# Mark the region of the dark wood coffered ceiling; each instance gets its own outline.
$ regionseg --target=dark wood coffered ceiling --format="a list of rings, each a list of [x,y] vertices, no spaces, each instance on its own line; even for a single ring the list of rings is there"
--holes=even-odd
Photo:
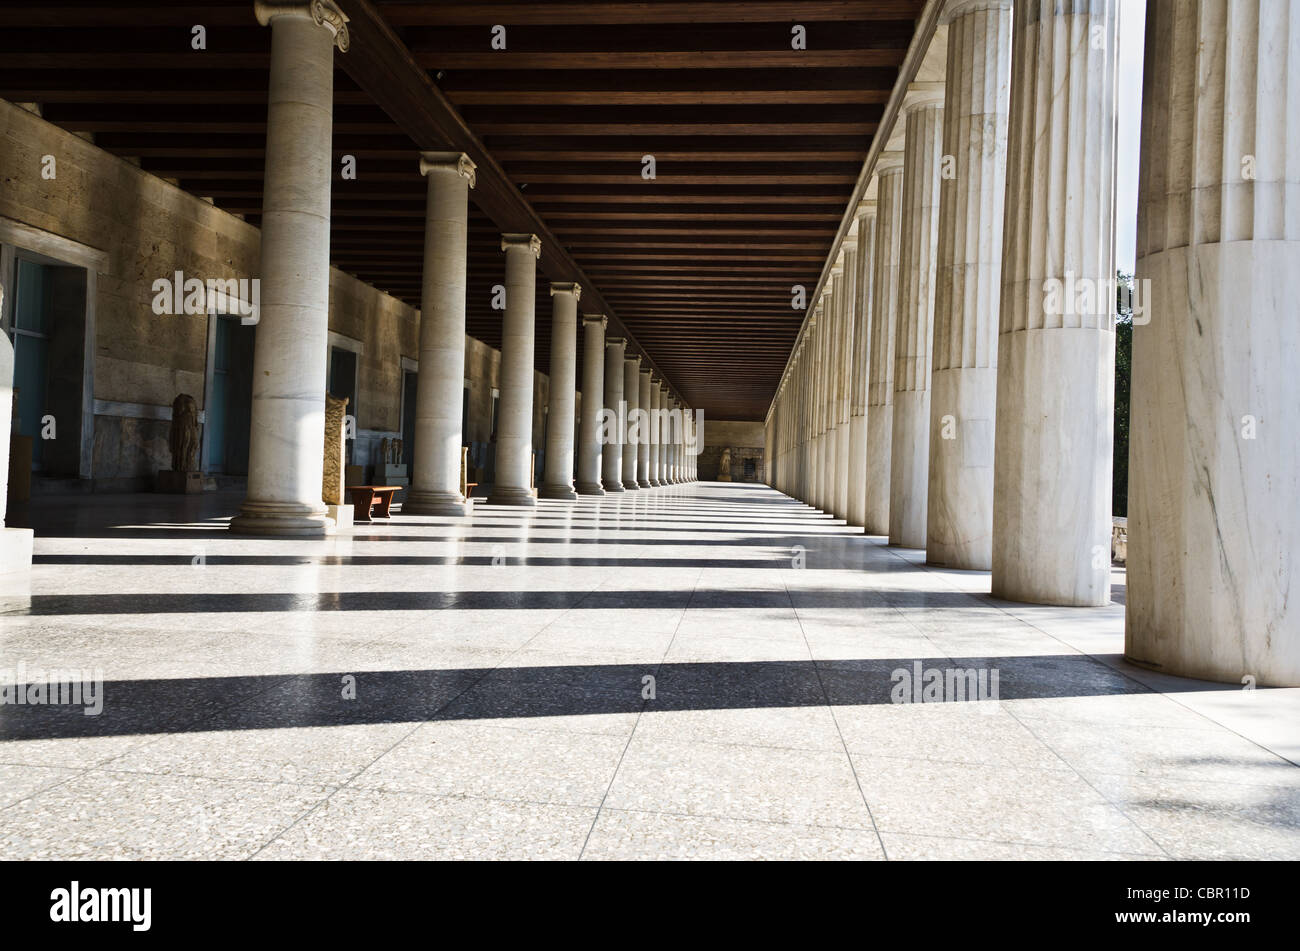
[[[416,148],[461,147],[481,164],[471,207],[468,316],[470,334],[499,347],[501,315],[490,308],[490,287],[502,280],[501,231],[540,228],[547,246],[539,269],[537,367],[549,368],[550,280],[583,280],[583,311],[606,309],[689,403],[718,419],[762,419],[804,314],[791,308],[791,286],[814,288],[906,51],[924,0],[718,0],[694,2],[548,2],[541,0],[394,2],[339,0],[353,21],[352,50],[336,56],[334,152],[357,156],[358,179],[333,185],[332,264],[418,307],[420,294],[425,186],[416,169]],[[94,133],[98,145],[258,223],[261,205],[269,31],[256,24],[251,0],[140,3],[81,0],[7,1],[0,9],[0,98],[41,104],[45,118],[73,131]],[[191,49],[191,27],[207,27],[207,50]],[[792,26],[806,27],[807,50],[791,49]],[[495,25],[506,27],[506,50],[490,46]],[[643,156],[655,156],[656,178],[642,178]]]

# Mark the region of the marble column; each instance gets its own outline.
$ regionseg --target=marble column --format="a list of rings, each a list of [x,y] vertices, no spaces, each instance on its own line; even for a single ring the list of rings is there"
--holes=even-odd
[[[578,498],[573,482],[574,462],[574,424],[576,405],[577,313],[582,288],[576,283],[552,283],[550,287],[553,311],[550,350],[549,396],[545,462],[545,477],[538,493],[541,498],[571,500]]]
[[[876,199],[866,199],[859,202],[856,212],[853,239],[856,243],[854,283],[853,344],[851,357],[848,480],[849,496],[845,517],[850,526],[864,527],[866,522],[867,438],[867,402],[870,348],[872,263],[875,237]],[[875,194],[875,183],[868,187],[867,195]]]
[[[602,460],[601,423],[601,411],[603,407],[605,357],[605,330],[608,322],[605,316],[588,314],[583,317],[584,350],[583,361],[583,396],[580,413],[577,480],[576,490],[581,495],[605,495],[601,482]]]
[[[637,478],[637,462],[639,450],[640,426],[634,422],[639,408],[639,383],[641,355],[624,358],[624,417],[626,421],[623,438],[622,479],[625,490],[636,490],[640,488]]]
[[[809,337],[806,348],[807,365],[804,395],[805,436],[804,501],[811,507],[817,510],[817,399],[818,389],[816,367],[820,354],[820,334],[819,327],[821,312],[819,305],[809,328]]]
[[[890,522],[890,491],[894,388],[894,357],[900,283],[899,260],[903,189],[902,152],[881,152],[876,167],[878,188],[870,346],[867,421],[867,467],[865,532],[870,535],[888,535]]]
[[[837,424],[836,497],[835,511],[837,516],[847,522],[850,496],[852,371],[853,335],[856,318],[856,281],[857,261],[856,232],[852,231],[846,239],[843,253],[844,269],[839,318],[840,322],[835,359],[836,370],[839,380],[836,405]]]
[[[672,441],[668,447],[668,482],[677,485],[681,480],[681,405],[673,395],[668,404],[672,409]]]
[[[625,491],[622,480],[622,450],[624,417],[623,408],[625,338],[609,336],[606,340],[605,353],[604,404],[605,420],[602,425],[602,484],[607,493]]]
[[[675,450],[677,426],[677,421],[673,411],[675,407],[675,400],[669,392],[665,391],[663,426],[664,454],[663,460],[664,470],[664,482],[668,485],[675,484]]]
[[[1089,3],[1017,3],[1014,14],[996,406],[992,567],[992,594],[1008,600],[1070,606],[1102,606],[1110,601],[1110,571],[1115,279],[1114,248],[1117,0],[1093,0]]]
[[[467,503],[459,488],[462,450],[461,413],[465,368],[465,328],[467,261],[467,216],[468,194],[475,182],[475,164],[463,153],[422,152],[418,169],[427,179],[427,195],[412,475],[412,484],[402,505],[403,514],[458,516],[467,514]]]
[[[943,103],[941,94],[921,94],[905,105],[906,129],[903,184],[903,223],[900,241],[900,278],[901,288],[895,344],[894,407],[890,486],[890,545],[923,550],[926,543],[927,499],[929,466],[930,381],[941,171],[943,160]]]
[[[838,515],[836,490],[838,455],[838,420],[837,415],[839,378],[837,357],[839,336],[842,325],[841,304],[843,297],[843,258],[832,269],[831,295],[829,301],[829,317],[826,329],[825,360],[822,371],[826,374],[826,385],[824,394],[825,458],[823,488],[824,510],[831,515]]]
[[[502,237],[501,247],[506,256],[505,270],[506,308],[503,324],[494,485],[488,503],[531,507],[537,503],[531,486],[534,371],[536,265],[541,249],[540,240],[533,234],[507,234]]]
[[[650,412],[649,437],[649,444],[647,448],[648,464],[648,480],[651,487],[658,487],[661,483],[659,476],[660,452],[660,426],[659,415],[661,408],[661,398],[660,383],[652,371],[651,375],[648,404]]]
[[[322,498],[325,398],[327,383],[329,291],[329,259],[334,47],[347,51],[346,18],[331,0],[308,3],[256,3],[257,21],[272,28],[264,174],[260,274],[260,312],[255,338],[247,493],[239,514],[229,522],[232,531],[252,534],[322,536],[334,528]]]
[[[7,501],[10,443],[13,408],[14,349],[9,334],[0,332],[0,576],[11,575],[8,581],[13,582],[12,574],[31,571],[34,533],[32,529],[5,527]],[[0,313],[3,313],[4,287],[0,284]]]
[[[1133,329],[1128,518],[1126,658],[1165,673],[1242,685],[1300,687],[1300,359],[1300,80],[1300,17],[1294,4],[1256,0],[1148,0],[1135,304],[1145,307]]]
[[[817,370],[815,374],[815,428],[816,438],[814,460],[814,506],[825,513],[831,509],[826,494],[827,476],[827,423],[828,417],[826,404],[829,379],[825,369],[829,358],[829,337],[833,322],[833,299],[831,291],[834,280],[833,276],[822,300],[819,319],[816,326],[817,342]]]
[[[638,394],[638,404],[644,415],[641,427],[641,439],[637,453],[637,481],[639,489],[652,487],[650,468],[650,451],[652,418],[651,385],[652,369],[642,368],[639,375]]]
[[[928,563],[952,568],[990,570],[992,556],[994,444],[998,331],[1010,77],[1012,0],[968,0],[950,5],[944,16],[948,23],[948,75],[944,113],[944,154],[954,156],[953,178],[942,180],[930,416],[930,456],[926,550]]]

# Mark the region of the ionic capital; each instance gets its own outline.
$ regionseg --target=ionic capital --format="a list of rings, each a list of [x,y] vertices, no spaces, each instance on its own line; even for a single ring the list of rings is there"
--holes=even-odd
[[[579,283],[575,282],[552,282],[550,285],[550,293],[552,297],[558,294],[570,294],[574,297],[575,301],[580,300],[581,292],[581,287]]]
[[[605,315],[595,314],[584,314],[582,320],[584,327],[599,324],[603,329],[608,325],[608,319]]]
[[[419,171],[422,176],[426,176],[432,171],[449,172],[460,175],[468,180],[470,189],[476,186],[476,165],[464,152],[440,152],[428,151],[420,153]]]
[[[540,257],[541,241],[535,234],[525,233],[502,234],[501,247],[502,251],[525,248],[531,251],[535,259]]]
[[[331,31],[338,49],[345,52],[349,49],[350,41],[347,25],[349,19],[333,0],[255,0],[254,5],[255,16],[261,25],[268,26],[277,17],[294,17],[313,20],[316,24],[325,27]]]

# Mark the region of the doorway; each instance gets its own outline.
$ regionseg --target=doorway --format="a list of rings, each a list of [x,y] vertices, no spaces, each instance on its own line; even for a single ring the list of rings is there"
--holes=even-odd
[[[357,404],[357,377],[358,355],[353,350],[337,346],[331,346],[330,351],[328,380],[327,387],[328,393],[338,399],[348,399],[345,414],[355,420],[360,419]],[[346,460],[350,465],[353,461],[354,438],[347,438],[346,443]]]
[[[86,366],[87,271],[83,268],[67,265],[21,249],[15,253],[13,264],[13,301],[8,329],[14,346],[15,433],[31,442],[31,470],[52,477],[76,478],[81,474]]]
[[[206,402],[205,447],[203,467],[206,471],[228,475],[247,476],[250,440],[255,325],[243,323],[236,315],[214,315],[209,396]]]

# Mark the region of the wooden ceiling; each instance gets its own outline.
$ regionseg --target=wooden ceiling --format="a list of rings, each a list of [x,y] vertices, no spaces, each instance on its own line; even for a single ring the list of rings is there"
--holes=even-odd
[[[536,216],[550,241],[538,274],[537,367],[549,368],[550,280],[585,279],[582,310],[610,311],[685,400],[715,419],[763,419],[804,314],[791,308],[791,286],[814,288],[912,35],[923,0],[616,2],[339,0],[353,20],[353,50],[336,56],[334,152],[357,157],[357,179],[333,184],[332,264],[418,307],[426,188],[416,169],[416,148],[462,147],[440,129],[468,127],[465,149],[481,163],[480,187],[471,195],[468,325],[469,334],[499,347],[501,314],[490,309],[491,287],[503,280],[499,235]],[[93,132],[98,145],[258,223],[261,205],[269,31],[256,24],[251,0],[140,3],[100,0],[8,0],[0,9],[0,98],[41,104],[45,118],[75,132]],[[421,110],[434,99],[450,114],[421,126]],[[207,50],[191,49],[191,27],[207,29]],[[807,49],[792,50],[792,27],[805,27]],[[491,48],[496,25],[505,26],[505,50]],[[407,62],[428,89],[399,77]],[[643,178],[643,156],[655,157],[655,179]]]

